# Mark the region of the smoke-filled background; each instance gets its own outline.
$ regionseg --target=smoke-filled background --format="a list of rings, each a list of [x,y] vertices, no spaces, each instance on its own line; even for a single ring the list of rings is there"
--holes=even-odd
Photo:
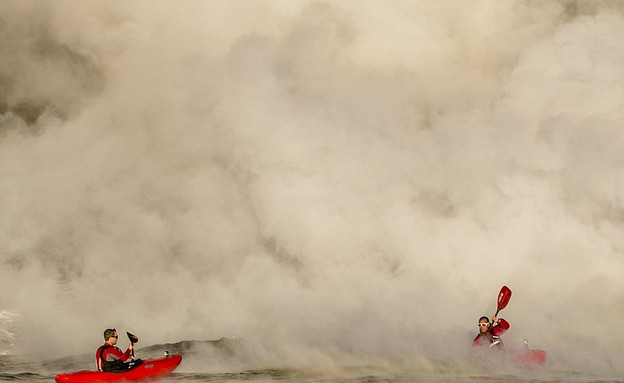
[[[514,295],[502,314],[513,326],[504,338],[508,347],[521,347],[525,337],[533,347],[546,349],[556,368],[619,371],[624,340],[621,327],[624,305],[624,9],[622,2],[596,1],[209,1],[2,1],[0,15],[0,310],[15,332],[5,336],[13,351],[51,357],[95,351],[107,326],[138,333],[144,344],[236,337],[254,343],[255,360],[281,366],[324,365],[346,358],[413,364],[457,358],[469,347],[480,315],[494,315],[499,287],[509,285]]]

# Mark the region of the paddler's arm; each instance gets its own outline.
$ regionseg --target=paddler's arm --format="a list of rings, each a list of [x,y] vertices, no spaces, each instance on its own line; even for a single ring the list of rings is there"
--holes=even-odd
[[[121,361],[124,362],[131,356],[131,353],[134,348],[133,344],[131,343],[128,347],[127,349],[120,358]]]
[[[497,318],[496,316],[492,318],[493,328],[492,326],[492,331],[494,335],[498,336],[500,335],[510,328],[510,324],[505,319],[501,318]]]

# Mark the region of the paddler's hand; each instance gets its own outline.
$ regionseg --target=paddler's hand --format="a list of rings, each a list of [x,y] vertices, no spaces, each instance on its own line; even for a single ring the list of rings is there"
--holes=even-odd
[[[494,324],[498,324],[499,318],[495,316],[492,318],[492,323]]]

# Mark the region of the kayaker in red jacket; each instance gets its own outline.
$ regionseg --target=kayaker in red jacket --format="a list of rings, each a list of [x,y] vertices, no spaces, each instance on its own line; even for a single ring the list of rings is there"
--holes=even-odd
[[[502,348],[503,344],[500,337],[504,332],[510,328],[510,324],[503,318],[493,317],[491,324],[488,317],[484,316],[479,319],[478,327],[479,325],[479,334],[473,339],[473,345],[480,345],[478,346],[486,345],[489,347],[495,347]]]
[[[129,358],[133,361],[134,357],[130,355],[134,347],[132,343],[129,345],[127,350],[123,352],[116,346],[118,339],[118,335],[115,329],[106,329],[104,332],[105,343],[96,350],[96,363],[98,371],[111,372],[118,372],[128,370],[130,366],[125,363]]]

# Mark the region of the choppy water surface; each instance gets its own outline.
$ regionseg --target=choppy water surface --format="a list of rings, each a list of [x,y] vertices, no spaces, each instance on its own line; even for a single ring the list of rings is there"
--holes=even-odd
[[[436,374],[427,373],[419,374],[373,374],[365,372],[359,375],[354,371],[353,375],[349,374],[342,376],[317,376],[301,371],[274,369],[264,369],[225,373],[174,373],[169,376],[154,380],[165,383],[186,382],[242,382],[246,381],[261,382],[273,381],[288,382],[366,383],[391,382],[401,383],[406,382],[458,382],[493,383],[504,382],[508,383],[521,382],[576,382],[581,383],[585,382],[606,383],[624,381],[616,379],[604,379],[599,377],[585,376],[573,373],[550,374],[541,378],[539,374],[515,375],[461,375],[440,373]],[[0,373],[0,382],[37,382],[41,381],[52,382],[56,373],[52,371],[40,372]]]
[[[370,366],[346,367],[331,371],[285,368],[245,368],[231,341],[222,339],[218,341],[201,342],[195,341],[172,344],[156,345],[137,350],[141,357],[150,358],[162,356],[165,350],[174,353],[181,353],[185,358],[175,373],[157,380],[163,383],[188,382],[266,382],[270,381],[289,382],[366,383],[389,382],[399,383],[406,382],[473,382],[477,383],[552,382],[589,382],[596,383],[623,382],[620,378],[569,371],[554,371],[547,365],[523,369],[513,368],[509,370],[499,369],[492,371],[481,368],[472,368],[466,372],[450,364],[425,371],[398,369],[394,371],[386,366],[378,368]],[[0,355],[0,382],[52,382],[57,373],[94,368],[90,353],[46,361],[35,361],[13,355]],[[217,362],[225,366],[221,372],[212,367],[209,372],[193,366],[209,365]],[[222,362],[229,357],[233,359],[229,365]]]

